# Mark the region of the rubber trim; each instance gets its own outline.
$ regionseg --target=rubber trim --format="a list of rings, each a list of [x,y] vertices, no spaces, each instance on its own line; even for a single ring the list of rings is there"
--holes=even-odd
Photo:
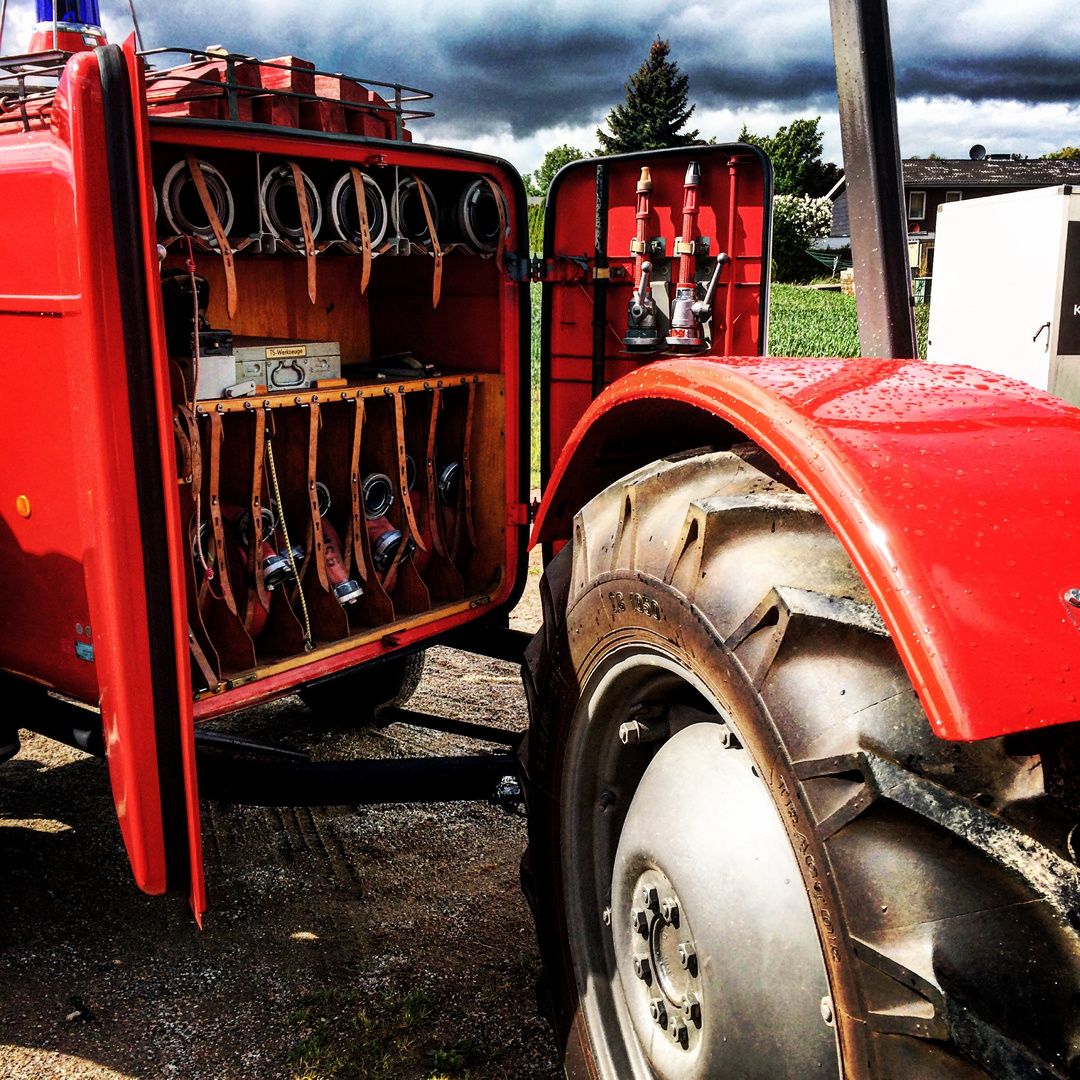
[[[101,76],[106,157],[109,175],[116,268],[125,357],[133,461],[140,528],[153,705],[167,894],[185,895],[190,887],[190,858],[182,757],[180,707],[176,673],[176,655],[168,548],[155,383],[152,366],[153,349],[149,320],[144,247],[130,82],[123,52],[117,44],[95,48]]]

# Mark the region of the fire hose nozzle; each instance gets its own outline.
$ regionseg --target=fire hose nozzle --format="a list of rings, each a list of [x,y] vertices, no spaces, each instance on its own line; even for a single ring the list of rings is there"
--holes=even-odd
[[[637,193],[641,194],[653,191],[653,182],[651,176],[651,172],[650,168],[646,166],[641,168],[641,174],[637,186]]]
[[[684,186],[696,186],[700,184],[701,180],[701,167],[699,162],[695,161],[691,161],[688,165],[684,180]]]

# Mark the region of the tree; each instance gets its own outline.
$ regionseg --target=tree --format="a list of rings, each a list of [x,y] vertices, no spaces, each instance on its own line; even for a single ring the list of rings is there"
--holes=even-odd
[[[659,38],[651,46],[648,60],[626,82],[626,102],[611,109],[606,122],[611,134],[601,129],[597,130],[601,154],[615,154],[693,145],[697,142],[699,131],[681,132],[694,110],[695,105],[688,105],[688,77],[680,73],[676,62],[669,60],[670,43]]]
[[[813,119],[796,119],[788,126],[781,126],[773,137],[751,133],[744,123],[737,141],[760,147],[770,158],[774,167],[775,193],[782,195],[806,195],[817,197],[826,194],[840,176],[840,171],[835,164],[821,162],[823,137],[818,127],[821,117]]]
[[[1071,146],[1066,146],[1061,149],[1041,156],[1046,159],[1064,159],[1073,160],[1080,159],[1080,148]]]
[[[546,152],[541,165],[538,169],[524,178],[527,192],[530,196],[545,196],[548,191],[551,181],[556,173],[563,167],[570,162],[581,159],[587,156],[584,152],[567,144],[563,144]]]

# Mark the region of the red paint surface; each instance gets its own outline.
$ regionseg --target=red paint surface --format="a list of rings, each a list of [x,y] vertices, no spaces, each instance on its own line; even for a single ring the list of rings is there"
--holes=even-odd
[[[593,423],[617,421],[619,411],[646,400],[683,403],[727,420],[769,452],[810,495],[843,543],[876,600],[936,732],[946,738],[972,740],[1080,720],[1080,613],[1063,602],[1063,590],[1080,586],[1080,410],[1030,386],[981,371],[904,360],[747,359],[664,361],[631,374],[601,394],[578,424],[562,454],[534,529],[533,542],[567,536],[568,515],[555,513],[575,463],[575,452]]]
[[[112,788],[120,826],[137,884],[146,892],[161,893],[165,888],[165,867],[147,629],[138,510],[124,367],[124,351],[111,222],[109,182],[103,151],[104,141],[98,61],[93,53],[80,53],[69,62],[54,108],[54,126],[70,146],[72,197],[71,245],[60,253],[66,272],[78,281],[72,315],[63,323],[67,333],[61,351],[50,360],[68,373],[71,429],[76,452],[67,468],[74,474],[78,495],[65,528],[78,532],[92,623],[103,726]],[[43,429],[33,413],[25,413],[23,424],[28,437]]]

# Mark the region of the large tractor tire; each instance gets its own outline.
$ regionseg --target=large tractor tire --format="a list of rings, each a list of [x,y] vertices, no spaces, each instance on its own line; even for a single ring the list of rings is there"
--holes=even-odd
[[[607,488],[577,515],[572,542],[549,564],[542,586],[544,625],[525,655],[531,722],[525,759],[530,833],[522,880],[534,906],[552,1012],[571,1080],[805,1080],[824,1077],[961,1080],[1080,1076],[1080,886],[1070,852],[1071,816],[1044,792],[1040,758],[1012,742],[949,743],[934,736],[888,633],[856,570],[809,498],[758,449],[747,444],[726,452],[698,451],[653,463]]]

